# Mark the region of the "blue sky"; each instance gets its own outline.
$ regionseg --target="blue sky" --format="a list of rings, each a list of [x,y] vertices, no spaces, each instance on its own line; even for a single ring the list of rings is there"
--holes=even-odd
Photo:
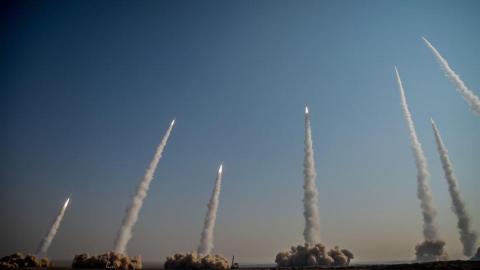
[[[352,250],[358,261],[413,259],[413,246],[421,240],[421,217],[416,192],[416,172],[401,111],[393,67],[399,68],[420,139],[427,155],[432,175],[430,181],[437,209],[440,233],[447,242],[447,250],[454,259],[461,257],[461,247],[429,121],[431,116],[436,120],[455,167],[475,230],[480,231],[479,196],[480,122],[444,76],[430,51],[421,41],[421,36],[427,37],[473,90],[480,94],[480,39],[478,34],[480,3],[473,1],[181,1],[102,2],[16,1],[2,3],[0,37],[0,210],[3,215],[0,233],[0,256],[17,251],[34,251],[65,198],[72,196],[71,206],[49,253],[52,258],[72,258],[73,254],[85,251],[92,253],[110,250],[126,206],[170,121],[176,117],[177,123],[158,169],[128,248],[130,254],[142,254],[145,260],[161,260],[177,251],[190,251],[198,245],[203,218],[219,163],[224,161],[225,173],[215,235],[215,251],[227,256],[234,255],[242,262],[272,262],[277,252],[302,242],[303,220],[302,211],[303,107],[308,104],[311,111],[319,190],[322,241],[329,246],[338,245]]]

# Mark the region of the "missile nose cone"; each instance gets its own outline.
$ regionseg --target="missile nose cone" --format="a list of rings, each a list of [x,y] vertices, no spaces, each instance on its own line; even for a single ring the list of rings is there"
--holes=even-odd
[[[172,127],[175,123],[176,119],[173,119],[171,123],[171,125]]]
[[[219,168],[218,173],[222,173],[223,169],[223,164],[222,162]]]
[[[305,114],[309,114],[308,106],[305,106]]]

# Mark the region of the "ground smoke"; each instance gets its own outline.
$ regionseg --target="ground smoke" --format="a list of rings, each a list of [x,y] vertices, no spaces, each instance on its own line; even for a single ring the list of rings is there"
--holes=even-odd
[[[292,267],[315,266],[342,266],[349,265],[350,261],[355,256],[351,252],[345,249],[340,249],[337,247],[328,251],[325,246],[318,244],[312,246],[307,243],[304,245],[292,246],[289,251],[279,252],[276,256],[275,262],[276,262],[278,267]]]
[[[142,269],[142,261],[140,257],[129,257],[123,254],[116,253],[112,252],[106,252],[108,253],[97,255],[93,255],[91,256],[85,253],[76,255],[75,256],[72,263],[72,268],[79,268],[102,269]]]
[[[47,268],[54,267],[54,265],[49,259],[45,258],[40,258],[34,255],[28,254],[18,253],[14,253],[14,254],[0,258],[0,269],[21,269],[37,267]]]
[[[445,242],[441,240],[425,240],[425,241],[415,247],[416,260],[420,262],[439,261],[445,260],[449,259],[447,254],[444,250]]]
[[[179,253],[172,256],[167,257],[164,267],[166,269],[202,269],[223,270],[230,269],[230,263],[226,258],[221,255],[215,254],[202,256],[195,252],[185,254]]]

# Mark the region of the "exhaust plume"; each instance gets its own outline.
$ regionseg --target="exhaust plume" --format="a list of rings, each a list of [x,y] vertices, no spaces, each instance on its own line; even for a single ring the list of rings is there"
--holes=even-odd
[[[46,254],[60,226],[65,213],[69,203],[70,198],[67,198],[67,199],[64,204],[59,213],[55,219],[48,232],[42,240],[37,250],[36,254],[40,257],[44,257]]]
[[[132,235],[132,229],[137,221],[140,210],[143,204],[143,201],[147,195],[148,190],[156,169],[159,161],[162,156],[162,153],[166,145],[171,132],[175,123],[175,119],[174,119],[167,130],[160,143],[156,150],[155,154],[152,160],[149,165],[143,178],[137,187],[136,193],[131,202],[127,210],[126,215],[123,220],[115,241],[115,248],[114,246],[115,253],[125,254],[127,245]]]
[[[419,198],[422,211],[423,221],[423,229],[424,241],[416,246],[416,256],[418,261],[428,261],[443,260],[447,256],[443,249],[445,244],[446,243],[438,238],[438,230],[435,223],[436,212],[432,204],[432,197],[428,181],[429,173],[426,158],[417,136],[411,113],[408,106],[401,79],[397,69],[395,66],[396,78],[400,93],[402,109],[409,133],[409,135],[411,142],[411,147],[414,156],[417,169],[417,197]]]
[[[219,198],[223,173],[223,164],[221,164],[218,170],[214,188],[209,202],[207,207],[208,207],[207,213],[205,217],[204,226],[201,236],[200,244],[197,251],[199,255],[209,255],[213,247],[213,232],[215,224],[216,218],[219,202]]]
[[[417,195],[421,203],[422,213],[424,222],[423,233],[426,240],[438,240],[438,231],[434,221],[436,214],[436,212],[432,204],[432,196],[428,182],[429,172],[427,166],[427,161],[420,143],[417,136],[413,120],[408,106],[401,79],[397,68],[395,67],[397,82],[399,88],[401,100],[402,109],[409,133],[410,140],[412,145],[411,146],[414,156],[417,169],[417,178],[418,184]]]
[[[449,64],[436,49],[426,38],[422,37],[423,40],[426,44],[432,51],[434,55],[437,59],[447,78],[449,78],[452,83],[457,90],[463,97],[468,104],[470,108],[470,110],[480,116],[480,99],[473,91],[469,89],[461,79],[449,65]]]
[[[303,200],[304,206],[305,228],[303,233],[305,242],[312,246],[320,242],[320,225],[318,203],[318,194],[316,186],[316,175],[317,175],[315,167],[313,147],[310,117],[307,105],[305,108],[305,137],[304,142],[305,146],[304,167],[304,198]]]
[[[452,200],[452,209],[458,219],[457,226],[460,233],[460,239],[463,246],[463,252],[465,256],[469,257],[473,256],[475,249],[475,245],[477,237],[476,233],[471,229],[470,224],[471,226],[470,218],[467,212],[461,193],[459,189],[457,177],[455,176],[452,163],[449,158],[447,149],[444,144],[437,126],[432,118],[431,121],[437,147],[444,172],[449,188],[449,192]]]

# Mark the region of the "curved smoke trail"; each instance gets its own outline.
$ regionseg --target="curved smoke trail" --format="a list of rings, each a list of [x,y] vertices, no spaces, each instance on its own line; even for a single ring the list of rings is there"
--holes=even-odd
[[[437,147],[445,176],[449,187],[449,191],[452,201],[452,208],[458,219],[457,227],[458,227],[460,233],[460,237],[463,247],[463,252],[465,256],[469,257],[473,256],[475,249],[475,245],[477,237],[476,233],[470,228],[470,218],[468,214],[458,186],[458,181],[454,173],[453,166],[449,158],[447,149],[444,144],[437,126],[433,120],[431,120]]]
[[[61,209],[54,222],[51,226],[50,229],[46,235],[42,240],[37,250],[36,254],[40,256],[41,257],[45,256],[61,224],[61,222],[63,218],[69,203],[70,198],[68,198]]]
[[[175,120],[173,120],[161,141],[152,160],[149,165],[143,178],[139,184],[137,188],[136,193],[132,200],[128,209],[116,238],[114,250],[117,253],[125,254],[127,245],[132,235],[132,229],[136,222],[138,218],[139,212],[143,204],[143,201],[147,195],[148,190],[151,182],[153,178],[155,171],[159,161],[162,156],[162,153],[166,145],[171,132],[175,123]]]
[[[200,243],[197,250],[198,254],[202,255],[206,255],[210,254],[213,247],[213,232],[215,224],[216,218],[219,202],[219,198],[223,173],[223,164],[221,164],[218,170],[214,188],[208,205],[208,209],[205,218],[203,231],[202,231]]]
[[[433,241],[438,240],[438,231],[434,221],[436,216],[436,212],[432,204],[432,196],[428,182],[429,172],[427,166],[427,161],[420,143],[417,136],[412,116],[409,110],[401,79],[397,69],[395,66],[396,77],[400,93],[402,109],[409,133],[409,135],[411,142],[411,148],[413,152],[417,169],[417,179],[418,183],[417,192],[417,196],[420,200],[424,224],[423,225],[423,234],[426,240]]]
[[[422,37],[422,38],[429,48],[430,48],[440,64],[442,69],[444,70],[445,76],[449,78],[452,83],[457,90],[463,97],[468,104],[471,110],[478,115],[480,115],[480,98],[473,91],[469,89],[461,79],[449,65],[448,63],[430,42],[426,38]]]
[[[318,203],[318,194],[316,186],[316,176],[317,174],[315,168],[314,156],[310,118],[308,107],[305,107],[305,137],[304,141],[305,145],[304,168],[304,200],[303,198],[304,207],[305,227],[303,235],[304,235],[305,242],[313,246],[314,245],[320,242],[320,225]]]

